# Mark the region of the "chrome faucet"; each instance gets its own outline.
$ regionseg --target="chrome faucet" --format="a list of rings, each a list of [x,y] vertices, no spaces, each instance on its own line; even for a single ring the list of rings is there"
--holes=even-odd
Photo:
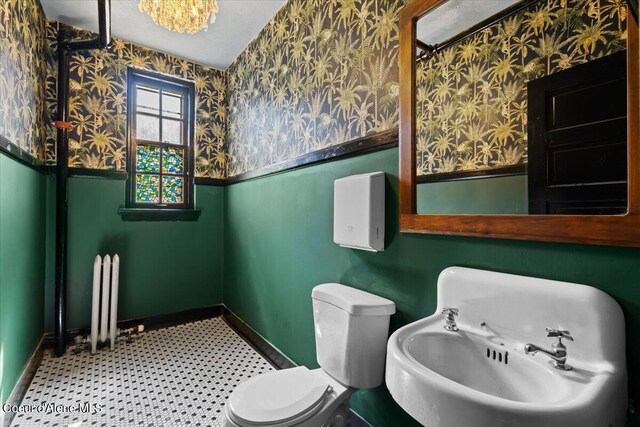
[[[457,308],[448,307],[443,309],[441,313],[446,315],[446,324],[443,328],[449,331],[457,332],[458,328],[455,320],[455,316],[458,316],[459,312]]]
[[[569,331],[550,328],[546,328],[547,333],[547,337],[551,337],[558,338],[558,341],[552,344],[552,350],[547,350],[534,344],[525,344],[524,351],[527,354],[535,354],[538,352],[544,353],[552,359],[551,363],[556,369],[568,371],[572,369],[572,366],[566,364],[567,356],[567,347],[562,342],[563,338],[573,342],[573,339]]]

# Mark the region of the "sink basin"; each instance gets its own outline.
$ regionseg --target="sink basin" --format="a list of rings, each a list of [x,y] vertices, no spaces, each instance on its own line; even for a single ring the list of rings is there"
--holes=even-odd
[[[461,385],[488,395],[516,402],[529,402],[539,404],[548,404],[559,401],[570,396],[575,389],[570,382],[561,381],[550,366],[538,363],[513,351],[487,343],[486,337],[462,331],[456,335],[441,330],[441,322],[436,322],[435,326],[436,332],[422,332],[414,335],[407,342],[405,350],[413,362],[428,368],[436,374]],[[496,353],[495,360],[492,356]]]
[[[399,329],[389,339],[387,351],[386,383],[393,397],[401,407],[422,424],[429,427],[486,427],[505,426],[532,427],[546,426],[624,427],[627,402],[624,320],[620,307],[606,294],[593,287],[458,267],[452,267],[443,271],[438,280],[438,308],[435,314]],[[524,354],[524,345],[529,342],[549,349],[556,338],[547,338],[545,327],[569,330],[575,341],[567,343],[568,363],[573,369],[565,371],[557,369],[546,354]],[[441,314],[443,307],[458,307],[457,333],[445,329],[445,316]]]

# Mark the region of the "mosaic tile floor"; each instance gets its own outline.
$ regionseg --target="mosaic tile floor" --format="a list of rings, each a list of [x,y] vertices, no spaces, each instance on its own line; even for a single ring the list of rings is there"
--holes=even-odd
[[[111,427],[130,426],[158,427],[179,426],[221,426],[224,415],[223,407],[231,391],[239,384],[249,378],[275,369],[255,351],[219,317],[169,328],[137,334],[132,342],[118,341],[114,350],[101,349],[92,357],[88,351],[75,352],[70,348],[62,359],[46,354],[23,400],[22,405],[74,405],[61,411],[17,413],[11,425],[15,427],[40,426],[66,426],[70,427],[101,426]]]

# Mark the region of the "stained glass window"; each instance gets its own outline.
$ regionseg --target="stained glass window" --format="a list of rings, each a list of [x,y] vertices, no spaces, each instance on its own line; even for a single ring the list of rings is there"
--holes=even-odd
[[[136,172],[159,172],[160,166],[160,147],[156,146],[144,145],[138,145],[136,152],[137,157],[136,162]]]
[[[194,85],[137,70],[129,69],[129,90],[133,95],[128,98],[130,138],[132,158],[130,171],[132,171],[130,203],[134,206],[149,207],[178,208],[191,207],[192,180],[191,141],[192,136],[190,131],[193,127],[193,109],[188,107],[193,103]]]
[[[163,176],[162,181],[162,198],[165,203],[183,203],[183,178],[178,176]]]
[[[159,175],[143,174],[138,174],[136,178],[136,200],[141,203],[158,203],[160,199],[159,190],[160,188]]]
[[[163,173],[172,174],[184,174],[184,165],[183,156],[184,150],[179,148],[169,147],[163,147],[163,158],[162,169]]]

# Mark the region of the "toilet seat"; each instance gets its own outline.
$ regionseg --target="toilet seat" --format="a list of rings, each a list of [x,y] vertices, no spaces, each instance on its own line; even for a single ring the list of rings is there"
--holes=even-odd
[[[236,424],[248,426],[267,426],[271,425],[288,426],[297,424],[313,416],[324,404],[331,391],[330,383],[303,366],[294,368],[277,371],[255,377],[239,385],[232,393],[227,403],[227,414]]]

